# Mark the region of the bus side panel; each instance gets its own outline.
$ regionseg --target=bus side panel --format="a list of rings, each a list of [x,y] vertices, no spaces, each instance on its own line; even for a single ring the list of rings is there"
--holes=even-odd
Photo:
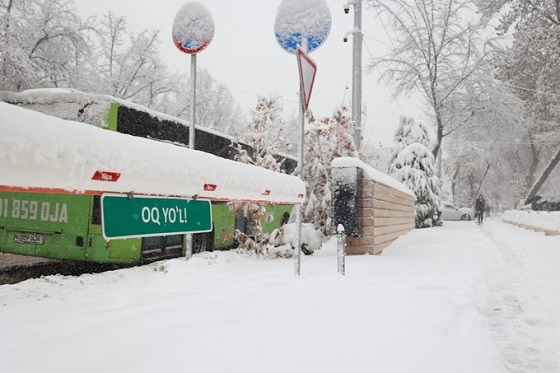
[[[114,240],[110,241],[109,261],[113,263],[139,263],[141,255],[142,239],[140,238],[130,238],[128,239],[124,239]]]
[[[274,230],[287,223],[293,208],[293,205],[266,205],[266,212],[264,221],[262,223],[263,233],[270,233]]]
[[[102,237],[102,222],[100,196],[94,196],[92,200],[91,211],[91,218],[89,226],[88,249],[88,260],[103,263],[109,262],[114,263],[136,263],[140,262],[142,241],[141,238],[118,239],[107,241]]]
[[[189,135],[189,131],[188,127],[176,122],[161,120],[150,115],[149,113],[140,111],[124,106],[118,106],[117,119],[118,124],[115,129],[120,133],[141,137],[166,141],[185,145],[188,144]]]
[[[13,192],[2,192],[0,196],[0,243],[0,251],[17,254],[38,256],[51,258],[81,260],[86,260],[86,241],[88,233],[88,224],[92,197],[83,195],[68,195]]]
[[[195,149],[221,157],[227,159],[234,159],[235,152],[232,147],[232,141],[228,138],[219,136],[215,134],[200,130],[197,129],[195,132],[196,136],[195,145]]]
[[[234,244],[233,233],[235,226],[235,212],[231,210],[226,203],[212,203],[212,213],[214,228],[214,249],[223,249],[231,247]]]
[[[140,238],[118,239],[107,241],[102,237],[101,225],[91,223],[89,230],[87,256],[89,261],[101,263],[136,263],[140,262],[142,239]]]
[[[120,107],[118,103],[114,102],[112,102],[107,113],[107,119],[106,117],[107,127],[108,129],[113,131],[117,131],[118,112]]]

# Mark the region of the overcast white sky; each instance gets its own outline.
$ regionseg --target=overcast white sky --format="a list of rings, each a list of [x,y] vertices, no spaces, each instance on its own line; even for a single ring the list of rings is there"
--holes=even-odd
[[[298,85],[297,64],[295,56],[286,52],[277,44],[274,34],[274,23],[280,0],[205,0],[201,2],[211,11],[215,24],[215,35],[210,45],[197,56],[198,69],[207,69],[216,80],[224,83],[234,95],[242,109],[247,111],[253,108],[259,95],[278,95],[283,97],[285,114],[297,116]],[[309,56],[317,63],[318,69],[310,105],[316,117],[330,116],[335,108],[342,103],[350,104],[352,76],[352,38],[345,44],[342,36],[353,29],[354,19],[352,7],[349,14],[344,14],[343,5],[347,0],[327,0],[332,18],[331,32],[325,43]],[[82,16],[101,15],[109,11],[126,16],[129,30],[156,29],[161,30],[162,54],[171,68],[176,71],[183,69],[190,71],[190,56],[179,51],[172,42],[171,31],[173,20],[178,10],[186,1],[182,0],[135,1],[131,0],[74,0],[78,13]],[[378,82],[378,73],[363,73],[363,103],[368,111],[365,117],[364,140],[371,145],[381,141],[387,144],[391,142],[400,114],[419,116],[418,105],[403,99],[393,100],[390,93],[383,83]],[[373,10],[364,7],[363,18],[364,43],[363,57],[364,67],[371,55],[378,56],[383,54],[383,48],[391,42]]]

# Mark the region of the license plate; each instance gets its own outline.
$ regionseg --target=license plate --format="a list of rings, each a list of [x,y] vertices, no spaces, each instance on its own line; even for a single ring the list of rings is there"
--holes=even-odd
[[[40,234],[30,233],[15,233],[14,236],[14,242],[18,243],[31,244],[36,244],[40,245],[43,244],[44,240],[44,236]]]

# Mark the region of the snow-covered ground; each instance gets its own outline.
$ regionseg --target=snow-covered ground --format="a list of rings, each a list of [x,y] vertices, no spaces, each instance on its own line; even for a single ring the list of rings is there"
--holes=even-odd
[[[415,230],[400,238],[379,256],[349,256],[346,260],[346,277],[337,273],[336,240],[331,240],[312,256],[302,257],[301,276],[295,277],[292,259],[259,259],[232,252],[197,253],[191,260],[175,259],[142,267],[77,277],[51,276],[0,287],[0,372],[7,372],[407,372],[466,372],[560,372],[560,236],[549,236],[509,225],[494,217],[481,226],[473,222],[445,222],[443,227]]]

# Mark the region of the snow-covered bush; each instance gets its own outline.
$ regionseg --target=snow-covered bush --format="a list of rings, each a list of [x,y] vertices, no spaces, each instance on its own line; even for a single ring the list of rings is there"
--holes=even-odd
[[[301,249],[304,254],[309,255],[315,251],[320,249],[323,243],[324,243],[328,240],[328,236],[323,235],[320,231],[315,229],[314,225],[310,223],[303,223],[301,230]],[[274,246],[292,245],[296,232],[297,227],[295,223],[289,223],[291,224],[286,224],[278,229],[274,230],[271,234],[270,241]]]
[[[305,135],[306,147],[303,178],[307,186],[307,196],[303,210],[303,221],[313,223],[316,229],[320,230],[325,235],[331,235],[331,224],[332,220],[331,211],[331,161],[335,158],[344,156],[351,157],[358,157],[352,135],[355,126],[349,115],[349,109],[345,106],[340,106],[333,114],[332,118],[324,118],[317,122],[310,114],[308,118],[309,126]]]
[[[289,150],[292,146],[283,134],[285,127],[284,122],[281,116],[283,108],[280,99],[275,97],[271,98],[259,97],[256,107],[252,112],[252,119],[248,124],[247,133],[241,137],[240,141],[249,146],[249,150],[243,149],[238,143],[234,148],[237,152],[234,159],[247,163],[256,165],[268,169],[279,172],[281,171],[281,163],[277,161],[279,152],[283,149]]]
[[[278,159],[279,148],[289,146],[281,134],[283,130],[283,121],[281,117],[282,105],[278,98],[271,98],[259,97],[252,119],[249,123],[248,128],[249,132],[242,141],[251,147],[248,151],[239,145],[233,147],[237,152],[235,159],[241,162],[251,164],[278,172],[281,172],[281,164]],[[266,213],[265,207],[257,203],[233,202],[229,205],[235,212],[238,218],[247,218],[252,231],[251,235],[236,229],[234,233],[234,238],[238,243],[238,251],[251,252],[259,256],[268,256],[277,249],[270,242],[270,235],[263,232],[262,223]],[[276,252],[275,256],[284,256],[291,255],[291,253]]]
[[[250,235],[237,229],[234,232],[234,238],[238,244],[237,252],[253,255],[260,257],[292,257],[292,251],[285,248],[277,248],[275,244],[271,241],[271,235],[263,232],[261,221],[265,218],[266,212],[265,207],[255,203],[233,202],[229,205],[235,210],[237,218],[243,217],[247,217],[250,228]]]

